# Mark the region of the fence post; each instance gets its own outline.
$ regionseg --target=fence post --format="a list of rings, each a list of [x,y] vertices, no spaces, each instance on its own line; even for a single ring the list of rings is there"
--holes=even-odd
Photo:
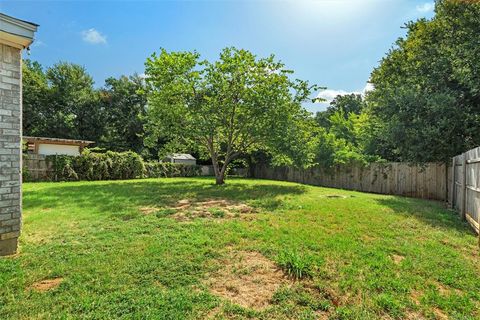
[[[462,220],[466,220],[466,214],[467,194],[467,187],[466,183],[467,171],[467,154],[465,153],[463,154],[462,173],[462,197],[461,216]]]
[[[450,193],[450,204],[452,209],[456,208],[455,207],[455,203],[456,199],[455,198],[456,191],[455,178],[456,180],[455,173],[455,169],[456,159],[457,158],[453,157],[452,164],[452,172],[451,177],[452,181]],[[448,168],[446,165],[447,185],[446,183],[448,189]]]

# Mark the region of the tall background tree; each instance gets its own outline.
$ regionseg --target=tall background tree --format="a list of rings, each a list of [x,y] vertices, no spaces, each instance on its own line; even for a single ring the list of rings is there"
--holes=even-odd
[[[118,78],[108,78],[105,82],[105,87],[101,93],[104,106],[105,116],[105,132],[102,141],[102,145],[114,151],[125,151],[129,150],[141,153],[145,152],[143,143],[144,129],[143,130],[146,112],[145,80],[135,73],[132,77],[122,76]]]
[[[23,131],[25,135],[38,136],[46,135],[48,118],[49,113],[48,106],[48,97],[49,89],[46,76],[42,67],[37,61],[24,60],[22,67],[22,78],[23,88],[22,92],[23,112]]]
[[[480,145],[480,49],[478,38],[480,31],[480,1],[445,1],[436,1],[435,16],[430,20],[421,19],[407,24],[407,36],[398,40],[395,46],[381,62],[380,66],[373,71],[370,80],[375,89],[368,94],[367,99],[370,116],[374,119],[375,126],[372,130],[376,147],[373,152],[389,160],[422,162],[433,161],[448,161],[453,156],[474,147]]]
[[[48,137],[92,140],[96,142],[96,146],[115,151],[125,151],[130,150],[141,154],[148,158],[156,156],[157,150],[145,149],[143,141],[145,116],[146,112],[145,82],[143,78],[135,74],[129,77],[125,76],[106,79],[104,88],[94,88],[94,83],[92,78],[83,67],[72,63],[60,62],[45,70],[38,62],[25,60],[23,64],[23,129],[24,135]]]
[[[147,143],[154,144],[161,136],[167,140],[166,150],[196,150],[212,159],[217,184],[224,184],[226,169],[230,162],[241,154],[259,150],[269,153],[277,163],[294,164],[304,164],[312,161],[313,156],[308,147],[311,143],[309,114],[303,108],[301,103],[309,99],[312,87],[304,81],[290,79],[291,71],[285,69],[284,65],[273,57],[259,58],[249,51],[232,48],[227,48],[222,51],[218,60],[214,62],[200,61],[200,55],[194,52],[169,52],[162,50],[159,55],[154,54],[146,61],[146,71],[148,87],[148,108]]]
[[[98,91],[93,88],[93,80],[82,66],[64,62],[58,63],[44,71],[41,65],[27,60],[23,65],[24,74],[23,81],[24,90],[23,101],[24,134],[28,135],[62,138],[99,140],[103,133],[103,111],[100,103]]]
[[[369,152],[370,148],[371,138],[369,130],[371,125],[369,116],[365,111],[365,103],[361,94],[347,94],[336,96],[325,111],[317,112],[315,117],[315,121],[318,127],[316,135],[316,163],[326,167],[330,167],[337,164],[364,163],[379,160],[379,157]]]

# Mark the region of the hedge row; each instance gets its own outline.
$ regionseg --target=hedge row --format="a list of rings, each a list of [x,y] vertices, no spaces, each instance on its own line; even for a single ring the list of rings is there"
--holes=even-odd
[[[195,165],[187,165],[170,163],[158,162],[145,162],[145,175],[152,178],[167,177],[190,177],[197,176],[201,175],[201,166]]]
[[[49,168],[46,172],[45,177],[41,180],[56,181],[99,180],[108,180],[131,179],[161,177],[182,177],[199,176],[201,172],[201,167],[196,165],[189,165],[155,162],[146,162],[137,154],[133,152],[112,152],[98,153],[92,152],[87,149],[79,156],[64,156],[54,155],[46,157],[46,161]],[[24,168],[24,181],[30,181],[28,170]]]

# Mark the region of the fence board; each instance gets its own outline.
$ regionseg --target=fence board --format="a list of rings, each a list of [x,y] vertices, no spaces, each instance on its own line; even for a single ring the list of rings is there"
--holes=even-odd
[[[480,233],[479,227],[480,217],[480,147],[477,147],[453,158],[451,171],[452,173],[452,187],[451,204],[452,208],[459,212],[462,218],[468,221],[469,223],[477,233]]]
[[[446,201],[448,200],[447,188],[451,188],[447,183],[447,165],[438,163],[429,163],[423,166],[391,162],[393,163],[375,163],[365,166],[358,165],[338,166],[328,169],[317,167],[304,170],[287,167],[280,167],[272,168],[265,166],[256,166],[254,169],[254,176],[259,178],[297,182],[321,186],[383,194],[399,195],[413,197]]]

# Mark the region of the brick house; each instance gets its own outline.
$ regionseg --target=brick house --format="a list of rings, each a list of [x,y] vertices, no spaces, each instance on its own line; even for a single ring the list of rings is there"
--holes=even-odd
[[[17,244],[21,226],[21,154],[22,108],[21,51],[26,48],[33,42],[33,38],[38,26],[33,23],[17,19],[0,13],[0,256],[14,254],[17,250]]]

